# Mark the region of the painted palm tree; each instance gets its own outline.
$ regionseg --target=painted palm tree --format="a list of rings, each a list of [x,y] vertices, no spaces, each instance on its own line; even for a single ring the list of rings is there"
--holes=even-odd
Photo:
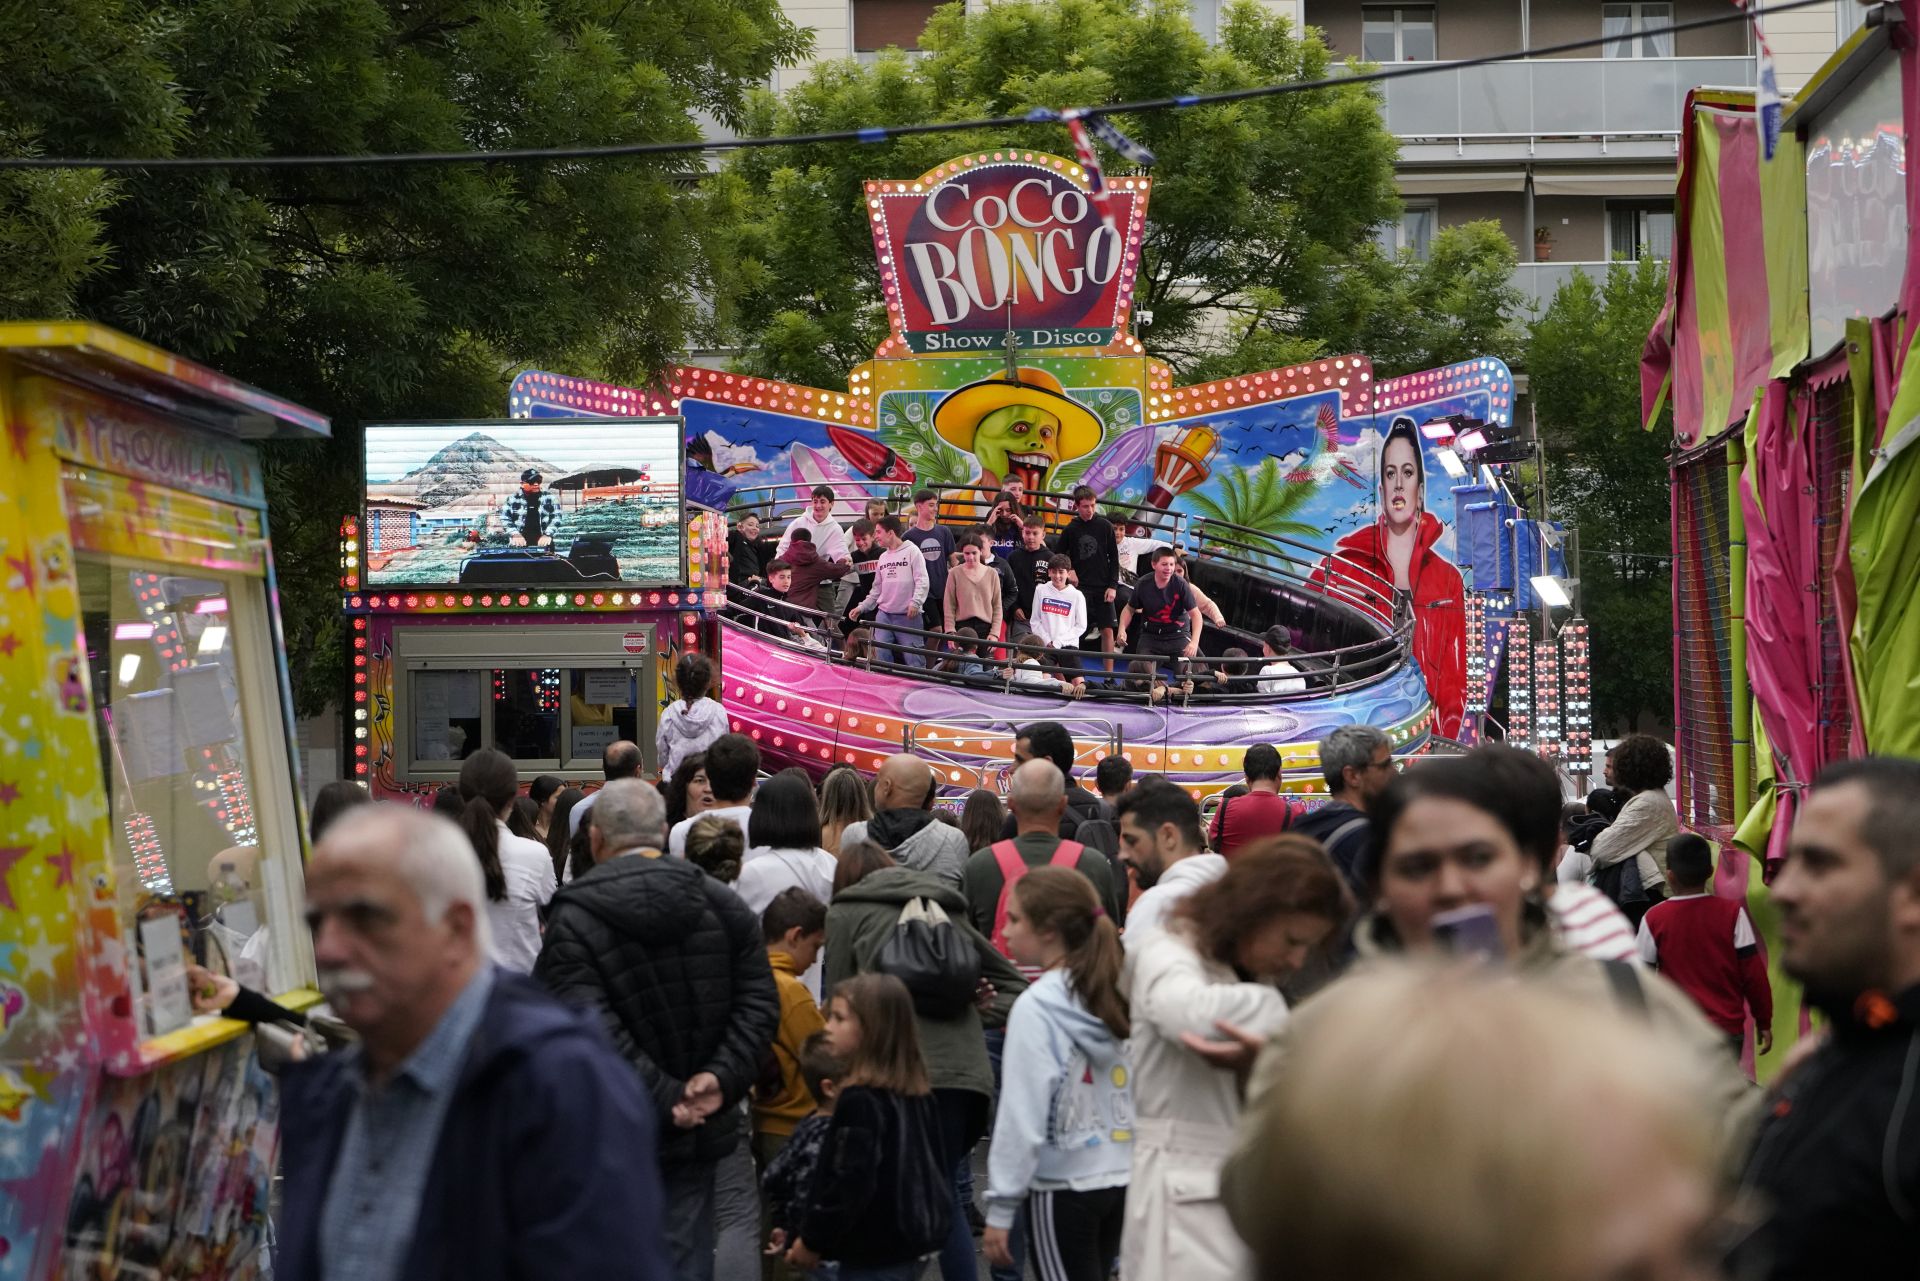
[[[1195,513],[1207,519],[1242,527],[1241,531],[1220,531],[1220,539],[1207,538],[1208,545],[1230,553],[1282,558],[1287,554],[1277,539],[1282,536],[1312,537],[1322,532],[1314,526],[1293,518],[1313,498],[1318,486],[1300,469],[1284,471],[1278,459],[1268,456],[1255,468],[1231,468],[1221,471],[1218,497],[1193,491],[1183,495],[1184,501]],[[1234,547],[1219,540],[1225,537],[1245,546]]]

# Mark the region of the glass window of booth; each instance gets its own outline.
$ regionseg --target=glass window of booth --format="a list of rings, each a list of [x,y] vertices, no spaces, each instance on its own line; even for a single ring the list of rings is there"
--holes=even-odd
[[[622,647],[632,632],[575,626],[537,626],[517,631],[511,640],[457,628],[397,628],[395,635],[395,705],[401,717],[394,736],[406,749],[406,775],[419,782],[456,779],[460,761],[485,746],[512,756],[524,776],[534,770],[597,778],[606,746],[621,739],[639,742],[650,758],[657,713],[654,659],[650,653],[627,654]],[[513,666],[496,666],[493,653],[515,653]]]
[[[118,900],[143,1036],[159,1035],[187,1021],[180,966],[191,959],[254,987],[279,992],[297,985],[292,937],[275,941],[270,924],[292,929],[291,895],[297,894],[301,851],[278,687],[272,664],[264,581],[250,575],[173,567],[85,551],[76,560],[84,643],[114,855]],[[87,694],[75,672],[70,696],[76,708],[87,706]]]

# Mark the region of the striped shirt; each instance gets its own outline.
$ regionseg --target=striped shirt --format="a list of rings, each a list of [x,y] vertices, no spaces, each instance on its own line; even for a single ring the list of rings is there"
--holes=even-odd
[[[1570,949],[1603,960],[1639,960],[1635,934],[1627,919],[1604,894],[1590,886],[1559,884],[1546,902],[1554,927]]]

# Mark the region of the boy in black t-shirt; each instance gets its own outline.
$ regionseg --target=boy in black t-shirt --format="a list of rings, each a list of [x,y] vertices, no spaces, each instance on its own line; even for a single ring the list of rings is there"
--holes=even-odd
[[[1073,491],[1076,515],[1067,525],[1060,538],[1060,549],[1072,562],[1075,582],[1086,599],[1089,626],[1100,631],[1105,671],[1112,672],[1115,647],[1114,605],[1119,579],[1119,564],[1115,534],[1111,522],[1097,514],[1097,496],[1091,487],[1082,484]]]
[[[839,621],[843,636],[848,635],[860,624],[851,615],[851,610],[865,600],[873,588],[875,565],[883,552],[876,542],[874,523],[865,518],[853,523],[850,531],[854,547],[850,557],[853,565],[854,582],[846,606],[846,616]]]
[[[1138,617],[1142,623],[1137,652],[1177,660],[1171,665],[1177,674],[1184,666],[1180,660],[1197,656],[1201,616],[1196,600],[1186,581],[1175,573],[1175,557],[1171,548],[1162,547],[1155,550],[1152,560],[1152,575],[1136,580],[1129,605],[1121,613],[1120,626],[1122,634],[1126,634],[1133,618]]]
[[[1014,548],[1005,558],[1015,581],[1016,590],[1003,598],[1003,608],[1008,623],[1029,623],[1028,609],[1035,588],[1049,580],[1048,563],[1055,550],[1046,539],[1044,518],[1036,513],[1023,517],[1020,545]],[[1017,630],[1010,626],[1007,633],[1012,634]]]

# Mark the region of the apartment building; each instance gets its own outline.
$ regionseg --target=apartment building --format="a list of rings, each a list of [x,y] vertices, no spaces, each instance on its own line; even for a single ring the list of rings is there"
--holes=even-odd
[[[1751,87],[1758,77],[1751,26],[1739,22],[1664,34],[1660,29],[1730,13],[1731,0],[1432,0],[1428,3],[1305,0],[1305,17],[1340,54],[1386,66],[1479,58],[1605,38],[1606,44],[1537,57],[1509,58],[1384,83],[1386,125],[1402,142],[1397,180],[1407,209],[1399,225],[1382,231],[1383,243],[1423,254],[1437,229],[1478,219],[1496,219],[1516,245],[1521,263],[1515,282],[1541,306],[1575,268],[1595,274],[1615,257],[1670,257],[1673,238],[1673,190],[1682,102],[1694,86]],[[1861,22],[1868,7],[1851,0],[1768,18],[1767,33],[1783,91],[1790,95]]]
[[[951,0],[783,0],[783,9],[794,22],[815,32],[815,46],[812,61],[776,72],[774,87],[780,91],[805,78],[814,61],[853,57],[869,61],[885,48],[897,47],[912,53],[934,10]],[[1217,33],[1222,13],[1230,0],[1190,0],[1193,22],[1199,32],[1211,40]],[[1262,6],[1300,21],[1300,0],[1257,0]],[[966,0],[970,10],[985,7],[986,0]]]

